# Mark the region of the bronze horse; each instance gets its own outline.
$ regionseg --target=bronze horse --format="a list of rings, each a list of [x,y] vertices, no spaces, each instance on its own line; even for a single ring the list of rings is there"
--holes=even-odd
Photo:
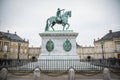
[[[68,22],[68,17],[71,17],[71,11],[67,11],[61,16],[61,20],[57,20],[57,17],[55,16],[53,16],[47,19],[46,24],[46,26],[45,31],[49,31],[49,27],[51,27],[53,30],[54,32],[54,30],[53,26],[57,23],[58,24],[62,24],[63,28],[64,31],[66,25],[68,25],[66,29],[66,31],[69,27],[70,26]]]

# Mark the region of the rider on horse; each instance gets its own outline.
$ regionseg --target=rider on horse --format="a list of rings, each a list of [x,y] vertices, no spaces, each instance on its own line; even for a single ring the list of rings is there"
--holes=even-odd
[[[66,30],[70,27],[68,26],[70,26],[68,22],[68,18],[71,17],[71,11],[67,11],[62,14],[60,13],[65,10],[63,9],[60,10],[58,7],[56,14],[56,16],[51,16],[51,17],[47,19],[46,24],[45,31],[48,31],[50,26],[53,30],[54,31],[53,25],[54,26],[57,22],[57,24],[61,24],[63,26],[63,30],[67,29]],[[67,26],[65,29],[66,24]]]
[[[56,13],[57,21],[61,21],[61,11],[64,11],[64,9],[59,10],[61,9],[59,8],[58,8]]]

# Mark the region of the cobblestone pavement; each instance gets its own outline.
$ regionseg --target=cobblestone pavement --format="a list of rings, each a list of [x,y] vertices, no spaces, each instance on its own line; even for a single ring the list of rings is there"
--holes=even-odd
[[[9,73],[8,75],[8,79],[6,80],[34,80],[34,76],[33,73],[29,73],[24,75],[17,75]],[[75,80],[103,80],[102,77],[104,75],[100,74],[97,74],[92,76],[88,76],[77,74],[75,76]],[[56,77],[55,75],[55,77],[46,75],[47,74],[41,74],[40,77],[41,75],[40,80],[68,80],[68,74],[61,75]],[[112,79],[110,80],[120,80],[120,76],[114,75],[116,74],[111,74]]]

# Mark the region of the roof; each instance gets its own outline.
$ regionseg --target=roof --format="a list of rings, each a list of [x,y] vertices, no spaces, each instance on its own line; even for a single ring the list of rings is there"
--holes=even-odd
[[[120,31],[114,32],[111,31],[108,33],[99,40],[97,41],[106,40],[112,40],[114,38],[120,38]]]
[[[77,42],[76,45],[77,49],[79,47],[81,47]]]
[[[0,34],[2,34],[2,38],[5,38],[9,40],[14,41],[27,42],[24,40],[15,33],[15,34],[7,32],[1,32],[0,30]]]

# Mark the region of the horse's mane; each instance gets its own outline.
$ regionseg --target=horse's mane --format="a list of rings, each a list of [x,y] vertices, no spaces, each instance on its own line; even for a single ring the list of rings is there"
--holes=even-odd
[[[63,16],[61,17],[66,16],[67,16],[68,13],[71,13],[71,11],[67,11],[61,15]]]

